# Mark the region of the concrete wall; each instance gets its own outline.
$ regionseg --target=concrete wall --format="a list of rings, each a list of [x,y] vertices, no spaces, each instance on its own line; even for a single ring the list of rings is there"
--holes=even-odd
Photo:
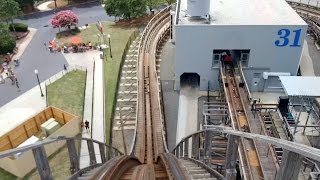
[[[305,36],[307,25],[303,26],[284,25],[282,26],[262,26],[254,25],[250,26],[228,25],[216,25],[212,26],[208,25],[176,25],[175,30],[176,57],[175,64],[175,89],[180,90],[180,75],[186,72],[198,73],[200,76],[200,90],[207,90],[207,82],[209,79],[211,86],[210,85],[211,90],[218,90],[218,69],[211,68],[212,64],[213,49],[250,49],[250,58],[248,64],[250,70],[246,71],[246,77],[249,87],[253,80],[253,74],[256,68],[258,73],[263,69],[273,72],[290,72],[292,76],[296,74],[300,61],[303,44],[303,41]],[[279,39],[278,31],[281,29],[290,29],[292,33],[288,36],[289,40],[289,45],[284,47],[277,47],[274,42]],[[294,39],[294,34],[292,30],[302,29],[301,35],[299,41],[300,47],[290,47]],[[264,86],[265,82],[262,78],[258,85],[260,90]]]
[[[28,151],[24,153],[20,156],[20,157],[16,159],[13,157],[7,157],[0,159],[0,167],[20,178],[22,178],[31,171],[36,168],[36,166],[32,151]],[[51,135],[50,134],[49,138],[51,137],[64,136],[73,137],[80,133],[80,122],[78,118],[74,118],[74,119],[70,121],[63,126]],[[62,142],[53,143],[45,146],[46,153],[48,157],[61,148],[65,143],[65,141],[60,141]]]

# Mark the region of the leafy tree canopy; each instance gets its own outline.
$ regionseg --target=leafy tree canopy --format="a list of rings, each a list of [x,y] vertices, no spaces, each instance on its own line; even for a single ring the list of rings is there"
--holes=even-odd
[[[106,0],[105,3],[105,9],[108,15],[113,16],[117,16],[122,17],[129,20],[133,17],[144,15],[146,11],[146,0]]]
[[[11,19],[20,15],[21,14],[21,10],[18,3],[14,0],[0,0],[0,19],[3,20]]]
[[[23,8],[28,6],[32,6],[33,8],[35,1],[36,0],[14,0],[19,3],[20,7]]]

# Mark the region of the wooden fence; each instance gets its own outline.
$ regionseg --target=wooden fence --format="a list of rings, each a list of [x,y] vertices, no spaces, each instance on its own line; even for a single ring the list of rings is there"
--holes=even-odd
[[[0,151],[3,151],[11,149],[16,147],[25,141],[30,137],[34,135],[35,135],[41,131],[41,124],[42,124],[48,120],[48,119],[53,118],[62,126],[64,125],[75,118],[77,117],[60,109],[53,107],[49,107],[32,117],[27,120],[23,123],[19,125],[2,136],[0,138]]]

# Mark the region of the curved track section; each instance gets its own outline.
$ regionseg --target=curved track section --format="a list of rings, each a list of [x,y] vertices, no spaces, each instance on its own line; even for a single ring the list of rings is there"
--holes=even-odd
[[[164,121],[161,109],[160,98],[159,81],[157,77],[156,66],[156,52],[163,37],[164,37],[170,26],[170,10],[173,5],[171,5],[164,9],[154,16],[148,24],[143,33],[139,43],[139,47],[137,67],[138,79],[137,115],[136,130],[133,145],[131,149],[130,156],[125,156],[112,160],[101,169],[93,179],[186,179],[186,176],[180,167],[176,157],[169,153],[166,144],[164,126]]]

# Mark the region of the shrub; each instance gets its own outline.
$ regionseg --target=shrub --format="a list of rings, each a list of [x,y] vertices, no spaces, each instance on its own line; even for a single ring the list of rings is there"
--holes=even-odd
[[[20,23],[14,23],[9,25],[9,30],[12,31],[13,31],[13,25],[14,27],[17,33],[18,32],[27,32],[28,30],[28,26],[26,24]]]
[[[65,11],[61,11],[54,15],[51,19],[51,24],[53,27],[54,28],[64,27],[68,27],[68,30],[72,30],[70,28],[70,26],[76,26],[78,23],[78,18],[75,13],[70,10],[63,10]]]
[[[9,52],[10,54],[16,46],[16,39],[8,34],[4,36],[1,36],[0,39],[0,54],[5,54]]]

